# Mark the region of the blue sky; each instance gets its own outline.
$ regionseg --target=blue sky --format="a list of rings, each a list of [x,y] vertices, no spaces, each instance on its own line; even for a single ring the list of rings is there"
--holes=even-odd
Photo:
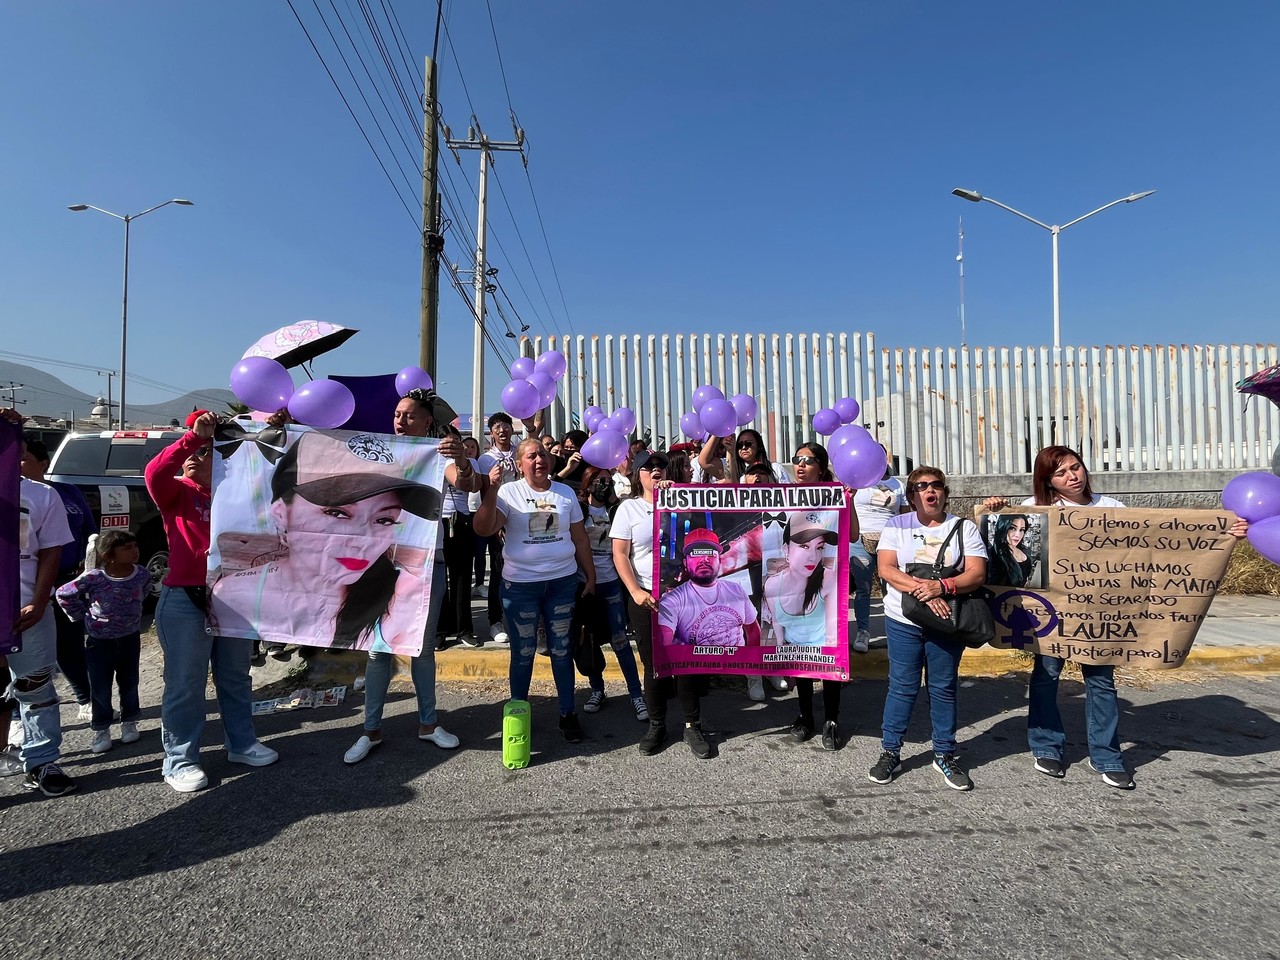
[[[527,132],[532,179],[565,299],[562,303],[522,168],[510,154],[496,161],[520,234],[491,182],[491,258],[514,305],[535,333],[875,331],[880,345],[958,345],[957,218],[964,216],[968,340],[973,345],[1051,342],[1050,235],[993,206],[951,197],[953,186],[974,188],[1049,223],[1063,223],[1132,191],[1160,191],[1071,228],[1061,236],[1063,339],[1068,344],[1272,341],[1277,328],[1277,129],[1279,8],[1272,4],[654,2],[649,4],[491,0],[512,103]],[[300,318],[328,319],[363,331],[316,368],[318,373],[385,373],[417,361],[419,232],[348,115],[285,0],[0,4],[4,210],[0,228],[0,312],[4,351],[91,365],[117,365],[122,225],[99,214],[67,212],[73,202],[133,213],[173,196],[194,199],[195,208],[163,208],[132,228],[130,372],[182,387],[224,386],[233,361],[261,333]],[[464,136],[472,106],[492,138],[509,139],[508,104],[484,2],[454,0],[445,7],[453,46],[441,49],[441,106],[456,136]],[[443,292],[440,379],[461,408],[469,398],[472,320],[455,292]],[[416,66],[430,49],[435,4],[394,0]],[[463,154],[461,168],[445,153],[464,217],[473,224],[476,154]],[[350,91],[311,0],[293,3]],[[420,159],[384,123],[396,149],[379,151],[412,172]],[[49,367],[75,387],[103,390],[93,372]],[[130,400],[154,403],[169,391],[131,383]],[[355,0],[333,0],[349,27],[359,18]],[[448,257],[466,263],[471,251],[450,235]],[[490,357],[492,397],[506,380]]]

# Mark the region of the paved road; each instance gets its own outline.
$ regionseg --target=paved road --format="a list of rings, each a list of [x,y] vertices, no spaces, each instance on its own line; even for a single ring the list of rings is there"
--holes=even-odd
[[[737,957],[1277,958],[1275,831],[1280,798],[1280,680],[1212,677],[1121,688],[1125,749],[1140,786],[1130,794],[1106,788],[1078,761],[1061,782],[1032,773],[1024,744],[1024,680],[966,679],[961,698],[963,754],[978,786],[971,794],[951,792],[927,765],[918,721],[903,775],[887,788],[866,782],[885,683],[862,679],[845,691],[844,725],[857,731],[841,753],[792,744],[781,730],[795,716],[794,694],[753,707],[739,690],[719,689],[707,701],[708,722],[719,730],[720,758],[698,763],[681,744],[647,760],[633,750],[641,729],[620,696],[586,724],[589,740],[571,747],[558,739],[549,688],[535,698],[536,763],[525,771],[509,772],[499,764],[500,683],[444,684],[440,695],[447,725],[463,737],[463,749],[449,754],[413,739],[412,699],[401,695],[388,706],[387,744],[356,768],[340,762],[356,733],[361,703],[261,718],[260,734],[283,754],[277,766],[254,771],[226,763],[212,724],[204,757],[214,788],[182,798],[160,782],[155,700],[149,697],[142,741],[93,758],[86,726],[69,724],[66,760],[82,791],[62,799],[38,799],[0,780],[0,875],[7,903],[0,933],[1,957]],[[1080,687],[1064,681],[1073,761],[1082,756]]]

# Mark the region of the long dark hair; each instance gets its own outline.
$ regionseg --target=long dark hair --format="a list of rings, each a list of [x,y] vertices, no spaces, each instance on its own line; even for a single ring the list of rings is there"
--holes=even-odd
[[[755,430],[748,427],[739,431],[733,442],[733,448],[728,452],[726,468],[726,478],[729,483],[740,483],[749,468],[756,464],[760,464],[767,468],[772,482],[777,483],[778,479],[774,473],[761,435]],[[738,455],[738,443],[745,437],[754,438],[755,446],[759,459],[752,461],[746,461]]]
[[[808,612],[811,605],[821,593],[826,570],[824,563],[819,563],[815,570],[806,580],[801,614]],[[788,546],[791,542],[789,522],[784,528],[783,535],[783,543]]]
[[[1085,474],[1085,481],[1082,492],[1087,502],[1093,498],[1091,479],[1082,457],[1074,450],[1064,445],[1052,445],[1042,449],[1037,455],[1033,468],[1033,497],[1036,505],[1047,506],[1056,504],[1061,498],[1052,486],[1053,475],[1067,458],[1075,458],[1080,462]]]
[[[1024,528],[1024,536],[1030,525],[1029,516],[1022,514],[1000,514],[996,518],[991,537],[991,553],[989,575],[989,582],[1016,587],[1022,586],[1025,581],[1025,575],[1022,566],[1013,556],[1008,541],[1008,534],[1015,521],[1022,521]]]

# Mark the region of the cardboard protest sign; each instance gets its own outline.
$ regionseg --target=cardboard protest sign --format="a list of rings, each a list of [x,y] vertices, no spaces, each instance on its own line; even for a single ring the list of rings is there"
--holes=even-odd
[[[843,487],[837,484],[808,485],[678,485],[656,490],[654,576],[658,607],[654,616],[653,655],[655,676],[696,673],[765,674],[836,680],[848,680],[848,577],[849,513]]]
[[[1183,664],[1224,575],[1236,540],[1227,532],[1237,518],[1229,511],[1017,506],[994,513],[974,511],[990,554],[988,579],[997,629],[994,646],[1015,647],[1087,664],[1135,665],[1148,669],[1173,669]]]
[[[214,438],[221,463],[215,467],[211,546],[209,555],[210,627],[221,635],[261,639],[265,642],[379,651],[411,656],[420,654],[429,611],[433,561],[441,512],[444,463],[437,453],[438,440],[345,431],[316,431],[292,427],[247,433],[238,425]]]

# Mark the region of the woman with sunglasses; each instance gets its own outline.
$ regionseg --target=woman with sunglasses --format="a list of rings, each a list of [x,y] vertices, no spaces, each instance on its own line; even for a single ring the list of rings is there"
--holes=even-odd
[[[1085,712],[1089,752],[1088,763],[1106,785],[1119,789],[1133,789],[1135,785],[1122,760],[1118,727],[1119,707],[1114,681],[1114,666],[1080,664],[1085,686]],[[1036,771],[1057,779],[1065,776],[1064,756],[1065,734],[1057,702],[1059,681],[1065,659],[1036,653],[1029,686],[1028,741]],[[1034,462],[1032,480],[1033,496],[1022,501],[1022,505],[1124,508],[1123,502],[1092,491],[1090,476],[1078,453],[1068,447],[1054,444],[1039,451]],[[991,497],[983,502],[988,510],[999,510],[1009,505],[1007,498]],[[1244,536],[1249,524],[1241,519],[1229,531],[1238,538]]]
[[[831,636],[835,630],[834,618],[840,614],[830,602],[832,571],[822,563],[825,546],[835,536],[824,531],[795,532],[789,521],[783,535],[788,559],[788,570],[793,580],[818,561],[814,570],[804,575],[798,590],[793,585],[788,589],[778,575],[765,581],[765,616],[777,631],[780,623],[793,622],[806,613],[811,617],[822,608],[821,632],[811,638],[819,641]],[[792,461],[797,484],[834,483],[826,449],[815,441],[801,445]],[[843,745],[838,726],[842,681],[822,680],[824,719],[822,727],[822,745],[825,750],[836,751]],[[815,729],[813,706],[814,680],[806,678],[794,678],[791,682],[796,687],[800,714],[789,729],[795,742],[805,742],[813,736]],[[858,520],[851,514],[850,541],[858,537]],[[793,603],[797,593],[802,601],[797,610],[787,610],[788,602]],[[782,640],[792,642],[783,626]],[[790,518],[804,517],[803,513],[792,513]]]
[[[917,467],[906,480],[907,498],[914,511],[887,520],[878,547],[878,572],[887,587],[884,602],[889,661],[889,685],[884,706],[881,757],[868,773],[872,783],[889,784],[901,767],[900,753],[913,708],[920,692],[922,671],[928,688],[934,765],[950,788],[967,792],[974,784],[956,758],[958,668],[965,646],[951,637],[911,622],[903,612],[903,596],[910,594],[940,616],[950,615],[947,597],[967,593],[984,584],[987,553],[976,526],[947,511],[948,489],[944,472],[934,467]],[[919,579],[907,572],[910,563],[933,563],[945,545],[944,565],[959,565],[963,544],[963,565],[956,577],[946,580]],[[960,528],[948,544],[948,538],[959,524]]]
[[[643,687],[648,710],[649,728],[636,747],[645,756],[656,754],[668,738],[667,706],[674,695],[680,702],[684,720],[684,740],[695,757],[707,760],[715,752],[701,731],[700,708],[702,678],[693,674],[657,679],[653,672],[652,639],[652,618],[658,606],[653,594],[654,547],[654,490],[665,483],[667,458],[659,453],[646,455],[642,453],[634,457],[637,463],[631,478],[633,495],[619,503],[610,531],[615,566],[626,592],[628,614],[644,668]]]
[[[747,428],[740,431],[722,461],[718,453],[725,442],[722,438],[708,437],[696,461],[699,470],[695,470],[694,482],[755,483],[784,483],[790,480],[783,466],[770,460],[761,435],[754,429]],[[762,476],[761,467],[768,471]]]

